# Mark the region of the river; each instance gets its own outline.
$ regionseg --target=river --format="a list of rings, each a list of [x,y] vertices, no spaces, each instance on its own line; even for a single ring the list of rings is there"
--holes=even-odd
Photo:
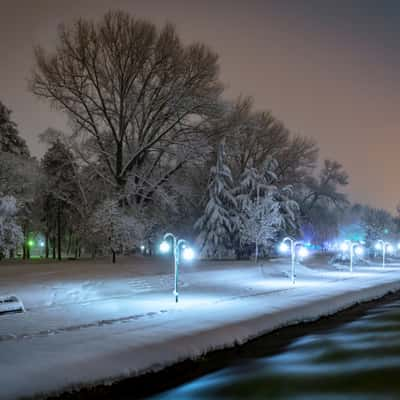
[[[266,356],[248,354],[243,358],[226,367],[150,398],[154,400],[172,400],[257,399],[336,400],[351,399],[363,400],[400,399],[400,295],[396,300],[373,307],[364,314],[351,322],[344,322],[337,326],[303,336],[293,341],[278,354]],[[272,339],[268,334],[263,340],[267,341]]]

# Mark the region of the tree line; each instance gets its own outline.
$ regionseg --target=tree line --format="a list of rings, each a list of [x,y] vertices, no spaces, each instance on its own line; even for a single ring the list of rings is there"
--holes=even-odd
[[[106,254],[116,255],[143,246],[153,252],[162,233],[171,230],[196,242],[203,255],[210,257],[235,256],[239,258],[269,254],[275,242],[284,235],[306,235],[315,243],[320,244],[335,237],[350,205],[343,190],[348,183],[348,175],[337,161],[325,159],[319,167],[317,143],[312,139],[292,132],[269,111],[258,111],[250,97],[227,100],[224,96],[224,86],[220,79],[219,56],[203,43],[184,44],[171,23],[159,28],[150,21],[139,19],[121,11],[111,11],[98,21],[80,19],[68,26],[60,25],[54,49],[35,48],[33,68],[29,88],[37,97],[68,116],[71,132],[63,132],[50,128],[39,135],[47,150],[41,161],[32,157],[5,104],[0,102],[0,256],[14,257],[16,249],[22,249],[22,257],[29,258],[31,239],[42,235],[44,256],[56,258]]]

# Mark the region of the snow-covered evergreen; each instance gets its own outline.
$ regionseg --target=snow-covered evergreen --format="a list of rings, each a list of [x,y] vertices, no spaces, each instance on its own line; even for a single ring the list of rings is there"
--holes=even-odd
[[[208,200],[203,214],[198,220],[195,225],[195,229],[200,232],[199,237],[203,249],[206,253],[221,256],[222,252],[226,248],[229,241],[229,236],[233,231],[235,226],[234,219],[237,203],[232,191],[233,185],[231,170],[225,162],[224,140],[218,146],[216,165],[211,168],[208,189]]]

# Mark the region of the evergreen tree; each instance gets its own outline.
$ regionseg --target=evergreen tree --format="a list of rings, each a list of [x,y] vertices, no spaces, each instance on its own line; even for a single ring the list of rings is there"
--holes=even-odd
[[[227,247],[230,239],[230,235],[233,231],[235,226],[234,221],[234,216],[237,204],[235,198],[232,193],[233,181],[231,172],[225,161],[224,140],[218,146],[216,165],[211,168],[208,189],[208,200],[203,214],[198,220],[195,225],[195,229],[200,232],[199,237],[202,243],[202,248],[210,252],[214,255],[221,256],[223,249]]]
[[[11,120],[11,112],[0,100],[0,151],[2,152],[9,153],[26,158],[30,156],[29,150],[26,143],[24,139],[20,137],[18,131],[16,123]]]

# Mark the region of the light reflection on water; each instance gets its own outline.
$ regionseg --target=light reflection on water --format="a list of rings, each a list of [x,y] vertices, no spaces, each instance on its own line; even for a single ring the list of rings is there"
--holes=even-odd
[[[348,399],[363,400],[400,399],[400,300],[396,302],[371,309],[367,314],[359,319],[323,333],[305,336],[295,341],[283,352],[277,355],[263,358],[243,360],[240,365],[236,365],[205,376],[154,397],[154,400],[184,400],[245,399],[341,400]]]

